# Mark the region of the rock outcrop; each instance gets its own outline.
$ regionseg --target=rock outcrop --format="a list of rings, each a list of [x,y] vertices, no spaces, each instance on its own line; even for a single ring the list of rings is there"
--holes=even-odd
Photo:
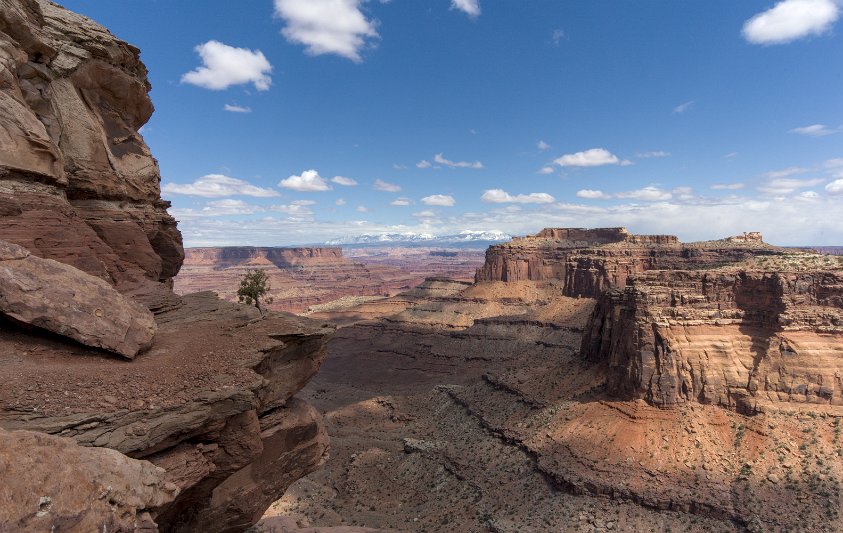
[[[38,256],[56,260],[108,281],[120,291],[134,296],[154,310],[177,306],[178,299],[169,288],[183,258],[181,236],[172,217],[165,211],[169,204],[160,198],[158,166],[138,131],[153,112],[146,73],[137,49],[119,40],[98,24],[45,0],[0,0],[0,203],[0,239],[22,245]]]
[[[111,351],[130,359],[151,345],[157,328],[152,314],[144,307],[117,292],[113,287],[104,281],[63,263],[33,256],[25,248],[0,240],[0,315],[22,323],[41,328],[70,338],[86,345]]]
[[[485,264],[477,271],[475,282],[503,281],[507,282],[560,280],[564,282],[563,294],[567,296],[582,296],[596,298],[605,290],[626,285],[628,279],[635,274],[656,269],[711,268],[740,261],[765,253],[778,253],[777,248],[764,244],[758,232],[717,241],[683,244],[673,235],[634,235],[624,228],[581,229],[577,228],[547,228],[533,236],[515,238],[510,242],[492,246],[487,250]]]
[[[156,531],[156,525],[149,511],[171,503],[178,493],[177,487],[166,480],[164,470],[146,461],[135,460],[111,449],[81,447],[71,439],[25,431],[8,432],[0,429],[0,504],[0,530],[38,533],[46,531]],[[30,490],[15,490],[20,485]]]
[[[843,405],[841,378],[843,364],[843,270],[777,271],[723,269],[711,271],[656,271],[635,275],[626,288],[607,291],[599,300],[583,337],[582,354],[590,360],[608,365],[608,390],[624,398],[642,398],[660,407],[689,402],[717,404],[747,413],[786,404],[812,404]]]
[[[256,266],[272,264],[279,268],[288,268],[298,266],[308,266],[339,263],[343,262],[342,248],[337,247],[215,247],[211,248],[192,248],[185,250],[185,264],[211,266],[217,269],[222,269],[237,265],[252,265]]]

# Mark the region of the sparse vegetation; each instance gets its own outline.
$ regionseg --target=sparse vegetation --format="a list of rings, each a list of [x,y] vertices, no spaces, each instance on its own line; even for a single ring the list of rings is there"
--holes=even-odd
[[[262,304],[268,304],[272,303],[272,298],[266,296],[270,289],[270,283],[265,272],[261,270],[248,270],[240,283],[240,286],[237,292],[238,300],[242,303],[249,305],[253,305],[262,312],[264,311]]]

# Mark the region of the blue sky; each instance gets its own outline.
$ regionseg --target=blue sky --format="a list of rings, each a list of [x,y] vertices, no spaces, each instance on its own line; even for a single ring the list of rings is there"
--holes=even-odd
[[[163,192],[189,246],[246,244],[275,245],[319,242],[347,235],[386,232],[457,233],[464,230],[494,230],[523,235],[548,226],[626,226],[638,233],[673,233],[685,240],[709,239],[750,230],[763,230],[768,241],[780,244],[843,244],[843,43],[838,0],[555,1],[451,0],[252,0],[247,2],[136,0],[129,2],[70,0],[63,5],[105,24],[113,33],[139,47],[149,71],[156,113],[142,132],[161,166]]]

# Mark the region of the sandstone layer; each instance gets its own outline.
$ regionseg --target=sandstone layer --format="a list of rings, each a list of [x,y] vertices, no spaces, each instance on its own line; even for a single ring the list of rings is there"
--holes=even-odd
[[[154,310],[177,305],[178,298],[168,289],[183,259],[182,241],[174,219],[165,212],[169,204],[160,198],[158,166],[138,131],[153,113],[145,67],[139,60],[139,51],[90,20],[44,0],[0,0],[0,216],[0,239],[24,246],[38,256],[63,262],[109,282],[122,292],[133,295]]]
[[[113,287],[101,279],[86,274],[73,267],[51,260],[34,257],[22,247],[0,240],[0,315],[21,323],[41,328],[72,339],[86,345],[111,351],[130,359],[150,346],[156,331],[153,315],[144,307],[117,292]]]
[[[178,488],[165,479],[164,470],[145,461],[133,460],[114,450],[81,447],[72,439],[25,431],[8,432],[0,430],[0,499],[0,529],[7,531],[35,532],[53,531],[153,531],[157,528],[149,511],[169,504],[178,495]],[[13,483],[29,487],[28,491],[15,490]]]

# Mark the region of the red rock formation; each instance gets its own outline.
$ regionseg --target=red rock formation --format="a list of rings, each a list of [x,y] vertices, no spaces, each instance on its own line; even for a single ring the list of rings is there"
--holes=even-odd
[[[185,251],[185,263],[193,266],[204,265],[220,269],[238,265],[257,265],[270,263],[280,268],[285,268],[303,265],[311,265],[334,264],[343,262],[342,248],[337,247],[216,247],[212,248],[190,248]]]
[[[147,121],[154,109],[147,94],[150,87],[137,49],[113,37],[108,31],[88,19],[42,0],[0,0],[0,71],[0,137],[4,142],[0,157],[0,238],[24,246],[39,256],[64,262],[109,281],[122,292],[134,295],[154,309],[172,306],[178,301],[168,289],[183,257],[180,232],[166,210],[169,204],[160,199],[158,165],[137,130]]]

